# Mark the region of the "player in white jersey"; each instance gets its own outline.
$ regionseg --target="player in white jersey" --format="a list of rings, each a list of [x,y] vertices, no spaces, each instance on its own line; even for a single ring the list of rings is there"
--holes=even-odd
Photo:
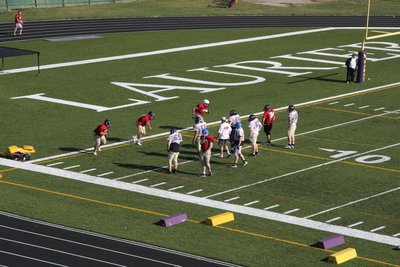
[[[192,142],[193,144],[196,148],[198,152],[199,154],[201,150],[201,144],[200,140],[202,135],[202,130],[207,128],[207,126],[206,122],[203,121],[201,117],[196,117],[195,120],[195,125],[193,126],[194,134]]]
[[[231,127],[228,121],[225,117],[222,117],[221,120],[222,123],[219,128],[218,135],[218,144],[220,147],[220,158],[224,158],[223,157],[224,148],[226,150],[227,156],[229,159],[230,153],[228,147],[228,141],[230,137],[231,129]]]
[[[253,157],[259,154],[257,142],[258,137],[260,129],[262,128],[262,125],[259,119],[253,114],[251,114],[248,119],[249,123],[248,125],[249,131],[249,139],[251,143],[253,152],[252,151],[252,155]]]
[[[167,139],[167,151],[169,152],[168,157],[168,172],[169,174],[173,173],[177,173],[178,165],[178,159],[180,147],[183,142],[182,136],[180,133],[179,134],[175,128],[171,128],[170,134]],[[172,165],[174,165],[174,170],[172,170]]]
[[[288,129],[287,133],[288,139],[288,145],[285,147],[283,148],[288,149],[294,149],[295,145],[295,132],[297,125],[298,117],[298,113],[295,106],[294,105],[290,105],[288,108]]]

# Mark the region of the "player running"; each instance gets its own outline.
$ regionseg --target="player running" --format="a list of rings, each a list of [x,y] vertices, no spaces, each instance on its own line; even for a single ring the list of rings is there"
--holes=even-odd
[[[134,135],[133,138],[133,142],[136,142],[137,145],[141,145],[141,143],[140,141],[143,136],[146,135],[146,125],[148,126],[150,130],[152,130],[151,123],[152,120],[154,120],[155,113],[151,111],[147,113],[149,114],[143,115],[136,121],[136,126],[137,124],[138,131],[137,135]]]
[[[209,114],[209,104],[210,104],[209,100],[205,99],[205,100],[197,105],[197,106],[193,108],[192,112],[192,116],[195,120],[199,116],[204,123],[203,115],[205,114]]]
[[[106,144],[106,136],[111,130],[111,121],[109,120],[105,120],[103,123],[99,124],[95,130],[93,132],[93,136],[95,140],[95,144],[93,154],[95,156],[97,156],[97,151],[101,151],[100,146]]]
[[[264,112],[262,122],[267,139],[267,141],[262,143],[264,145],[268,145],[268,146],[272,145],[271,142],[271,131],[276,117],[275,112],[271,107],[270,105],[265,105],[264,110]]]
[[[15,25],[14,34],[12,35],[16,36],[17,31],[19,28],[19,35],[21,35],[23,30],[23,23],[24,23],[22,19],[22,13],[23,12],[19,11],[18,12],[15,16]]]
[[[224,158],[223,157],[224,148],[227,154],[227,158],[231,157],[230,156],[230,154],[228,146],[228,142],[230,135],[231,131],[231,127],[229,123],[228,124],[228,119],[225,118],[227,117],[222,117],[221,120],[222,123],[219,128],[218,135],[218,144],[220,147],[220,158]]]

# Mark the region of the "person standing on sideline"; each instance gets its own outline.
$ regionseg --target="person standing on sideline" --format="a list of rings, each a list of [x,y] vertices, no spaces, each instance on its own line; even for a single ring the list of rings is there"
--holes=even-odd
[[[198,104],[197,105],[197,106],[193,108],[192,112],[192,116],[195,120],[199,116],[204,123],[203,115],[205,114],[209,114],[209,104],[210,104],[209,100],[206,99],[202,102]]]
[[[201,147],[200,158],[202,166],[202,172],[201,177],[206,177],[206,172],[208,169],[208,175],[212,177],[211,163],[210,165],[211,153],[214,141],[214,137],[210,135],[209,136],[209,132],[206,128],[202,130],[201,143]]]
[[[235,131],[236,131],[236,123],[241,121],[240,115],[238,114],[236,110],[231,110],[230,113],[229,122],[231,126],[231,130],[230,139],[231,145],[233,144]]]
[[[230,156],[230,154],[228,146],[228,142],[230,135],[231,131],[231,127],[226,118],[227,117],[222,117],[221,120],[222,123],[219,128],[218,135],[218,144],[220,147],[220,158],[223,158],[223,153],[225,148],[227,154],[227,158],[231,157]]]
[[[137,124],[138,131],[137,135],[134,135],[133,138],[133,142],[136,142],[137,145],[141,145],[141,143],[140,141],[143,136],[146,135],[146,125],[148,126],[150,130],[152,130],[151,123],[152,120],[154,120],[155,113],[150,111],[150,112],[147,113],[149,114],[143,115],[136,121],[136,126]]]
[[[346,79],[346,83],[354,83],[355,73],[358,66],[358,60],[357,53],[354,52],[351,57],[346,60],[345,64],[347,68]]]
[[[294,149],[295,147],[295,132],[297,125],[298,117],[298,113],[295,106],[294,105],[290,105],[288,108],[288,129],[287,133],[288,139],[288,145],[285,147],[283,148],[288,149]]]
[[[177,174],[178,164],[178,158],[181,145],[183,142],[182,136],[180,133],[179,134],[175,128],[171,128],[170,133],[170,134],[167,139],[167,151],[169,152],[168,157],[168,172],[169,174],[173,173]],[[174,165],[174,170],[172,170],[172,165]]]
[[[201,149],[201,142],[202,130],[206,129],[207,128],[207,124],[206,123],[202,121],[200,117],[196,117],[195,120],[195,125],[193,126],[194,134],[192,141],[192,143],[196,148],[198,153],[200,153]]]
[[[17,31],[19,28],[19,35],[21,35],[22,34],[23,26],[22,14],[21,10],[20,12],[19,10],[15,16],[15,25],[14,34],[12,35],[16,36]]]
[[[235,156],[235,158],[234,163],[230,166],[233,168],[237,168],[237,164],[240,157],[241,158],[243,162],[243,166],[247,165],[248,163],[245,158],[243,154],[241,152],[241,147],[243,146],[244,140],[244,131],[242,127],[242,123],[241,122],[237,122],[235,126],[236,126],[236,130],[234,136],[233,148],[233,152]]]
[[[111,121],[107,119],[102,124],[101,122],[93,132],[93,136],[95,140],[95,144],[93,154],[95,156],[97,156],[97,151],[101,151],[100,146],[106,144],[106,136],[111,130]]]
[[[268,146],[272,145],[271,142],[271,131],[276,117],[275,112],[271,107],[270,105],[265,105],[264,110],[264,112],[262,122],[264,129],[264,131],[266,135],[267,141],[262,143],[264,145],[268,145]]]
[[[251,114],[248,119],[249,122],[248,127],[250,132],[249,135],[249,139],[251,143],[252,147],[252,151],[253,150],[251,155],[254,157],[258,155],[259,154],[257,142],[258,136],[260,131],[262,127],[262,125],[258,118],[253,114]]]

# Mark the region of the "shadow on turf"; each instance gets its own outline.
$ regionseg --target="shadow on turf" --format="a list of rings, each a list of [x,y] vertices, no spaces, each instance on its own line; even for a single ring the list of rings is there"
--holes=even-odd
[[[313,77],[304,77],[304,79],[299,80],[287,83],[290,84],[291,84],[303,82],[311,80],[315,80],[329,82],[344,83],[344,79],[339,79],[341,80],[335,79],[325,78],[328,77],[337,75],[340,73],[331,73],[333,74],[328,74],[323,76]]]

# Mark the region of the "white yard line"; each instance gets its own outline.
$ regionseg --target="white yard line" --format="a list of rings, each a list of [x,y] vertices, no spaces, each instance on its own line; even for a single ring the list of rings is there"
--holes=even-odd
[[[96,168],[91,168],[93,169],[89,169],[81,171],[79,172],[81,173],[85,173],[90,172],[96,170]]]
[[[339,101],[336,101],[328,103],[328,105],[333,105],[339,103]]]
[[[345,204],[328,209],[317,213],[312,214],[305,217],[303,218],[309,218],[334,210],[361,202],[362,201],[368,200],[382,195],[390,193],[396,191],[400,189],[400,187],[398,187],[380,193],[369,196],[364,198],[349,202]]]
[[[111,171],[109,172],[108,172],[96,175],[99,177],[101,177],[112,174],[115,172]]]
[[[277,204],[275,205],[273,205],[265,208],[262,210],[267,210],[272,209],[281,205]]]
[[[355,103],[349,103],[351,104],[346,104],[344,105],[345,107],[355,105]]]
[[[49,167],[59,165],[65,163],[63,162],[58,162],[54,163],[46,165],[47,166]]]
[[[331,100],[339,98],[344,97],[355,95],[384,88],[395,86],[399,86],[400,82],[394,83],[376,87],[361,90],[343,94],[333,96],[314,100],[295,104],[295,106],[301,106],[313,104],[323,101]],[[55,155],[34,160],[30,160],[30,163],[34,163],[51,160],[63,157],[65,157],[77,154],[85,153],[93,151],[92,147],[72,152]],[[105,145],[103,146],[104,148],[109,147],[119,146],[123,144],[132,143],[132,140],[128,140]],[[152,139],[157,137],[166,136],[170,133],[168,132],[159,133],[154,135],[148,136],[143,137],[142,140]],[[216,121],[214,122],[206,123],[210,126],[220,124],[220,121]],[[283,107],[275,108],[275,111],[278,111],[287,109],[287,106]],[[192,126],[179,130],[182,131],[192,130],[194,126]],[[363,119],[373,118],[381,115],[377,115],[369,117]],[[252,113],[258,115],[264,114],[262,112]],[[251,114],[241,116],[241,118],[246,118]],[[359,120],[353,121],[348,123],[357,122]],[[275,139],[278,140],[284,139],[287,137],[283,137],[285,138]],[[337,126],[346,125],[344,124],[340,124]],[[321,129],[330,129],[328,127]],[[311,131],[306,133],[311,133]]]
[[[400,236],[400,233],[397,233],[392,236],[395,237]]]
[[[155,184],[149,186],[153,188],[154,187],[155,187],[166,184],[166,182],[162,182],[160,183]]]
[[[150,179],[144,178],[146,179],[142,179],[137,181],[132,182],[132,184],[140,183],[146,181]]]
[[[74,172],[40,165],[32,164],[28,162],[21,162],[0,158],[0,165],[27,170],[39,173],[61,177],[68,179],[100,185],[144,194],[198,205],[244,214],[305,227],[354,237],[381,243],[392,245],[396,245],[400,244],[400,238],[374,233],[367,231],[363,231],[346,227],[328,224],[312,220],[273,212],[254,208],[241,206],[205,198],[189,195],[189,193],[199,192],[203,189],[199,189],[185,194],[152,188],[135,184],[112,180],[104,178]]]
[[[349,228],[353,228],[352,227],[360,225],[364,223],[363,221],[359,221],[359,222],[351,224],[352,225],[348,225]]]
[[[26,162],[21,162],[0,158],[0,165],[27,170],[39,173],[61,177],[68,179],[120,189],[168,199],[175,201],[180,201],[212,208],[239,213],[262,218],[291,224],[318,230],[330,232],[391,245],[396,245],[400,244],[400,238],[354,229],[347,227],[329,224],[312,220],[278,213],[254,208],[237,205],[190,195],[189,193],[199,192],[203,189],[199,189],[185,194],[152,188],[135,184],[112,180],[108,179],[56,168],[33,164]]]
[[[230,202],[234,200],[241,198],[239,197],[234,197],[224,200],[224,202]]]
[[[327,31],[333,30],[336,28],[322,28],[318,29],[304,30],[277,34],[262,36],[232,40],[212,43],[196,45],[173,48],[138,53],[107,57],[92,59],[69,62],[59,63],[40,66],[40,70],[52,69],[73,66],[105,62],[119,60],[142,57],[165,54],[180,52],[213,47],[223,46],[244,43],[265,40],[284,37]],[[9,74],[26,72],[33,71],[37,71],[37,65],[32,67],[21,68],[1,71],[0,74]]]
[[[387,227],[385,226],[381,226],[379,227],[378,227],[374,229],[370,230],[370,232],[375,232],[383,229]]]
[[[282,178],[310,170],[326,166],[352,158],[378,151],[393,147],[400,145],[400,143],[395,143],[397,144],[394,144],[379,148],[364,152],[355,154],[350,156],[327,162],[302,169],[281,175],[269,178],[253,183],[241,186],[224,191],[212,194],[205,197],[205,198],[209,198],[235,191],[261,184],[267,182]],[[309,216],[313,216],[315,215],[311,215]]]
[[[74,165],[72,166],[71,166],[63,168],[65,170],[67,170],[80,167],[80,165]]]
[[[242,206],[248,206],[261,202],[257,200],[255,201],[253,201],[245,204]]]
[[[199,190],[195,190],[187,193],[187,195],[190,195],[203,191],[203,189],[197,189]]]
[[[377,111],[385,109],[385,107],[380,107],[382,108],[377,108],[373,110],[376,111]]]
[[[337,217],[333,218],[324,222],[329,223],[330,223],[341,219],[341,217]]]
[[[359,109],[364,109],[370,107],[370,105],[367,105],[359,107]]]
[[[184,186],[179,186],[172,188],[168,189],[168,191],[172,191],[182,188],[184,188]]]
[[[297,208],[295,209],[293,209],[285,212],[282,214],[289,214],[297,211],[301,209]]]

